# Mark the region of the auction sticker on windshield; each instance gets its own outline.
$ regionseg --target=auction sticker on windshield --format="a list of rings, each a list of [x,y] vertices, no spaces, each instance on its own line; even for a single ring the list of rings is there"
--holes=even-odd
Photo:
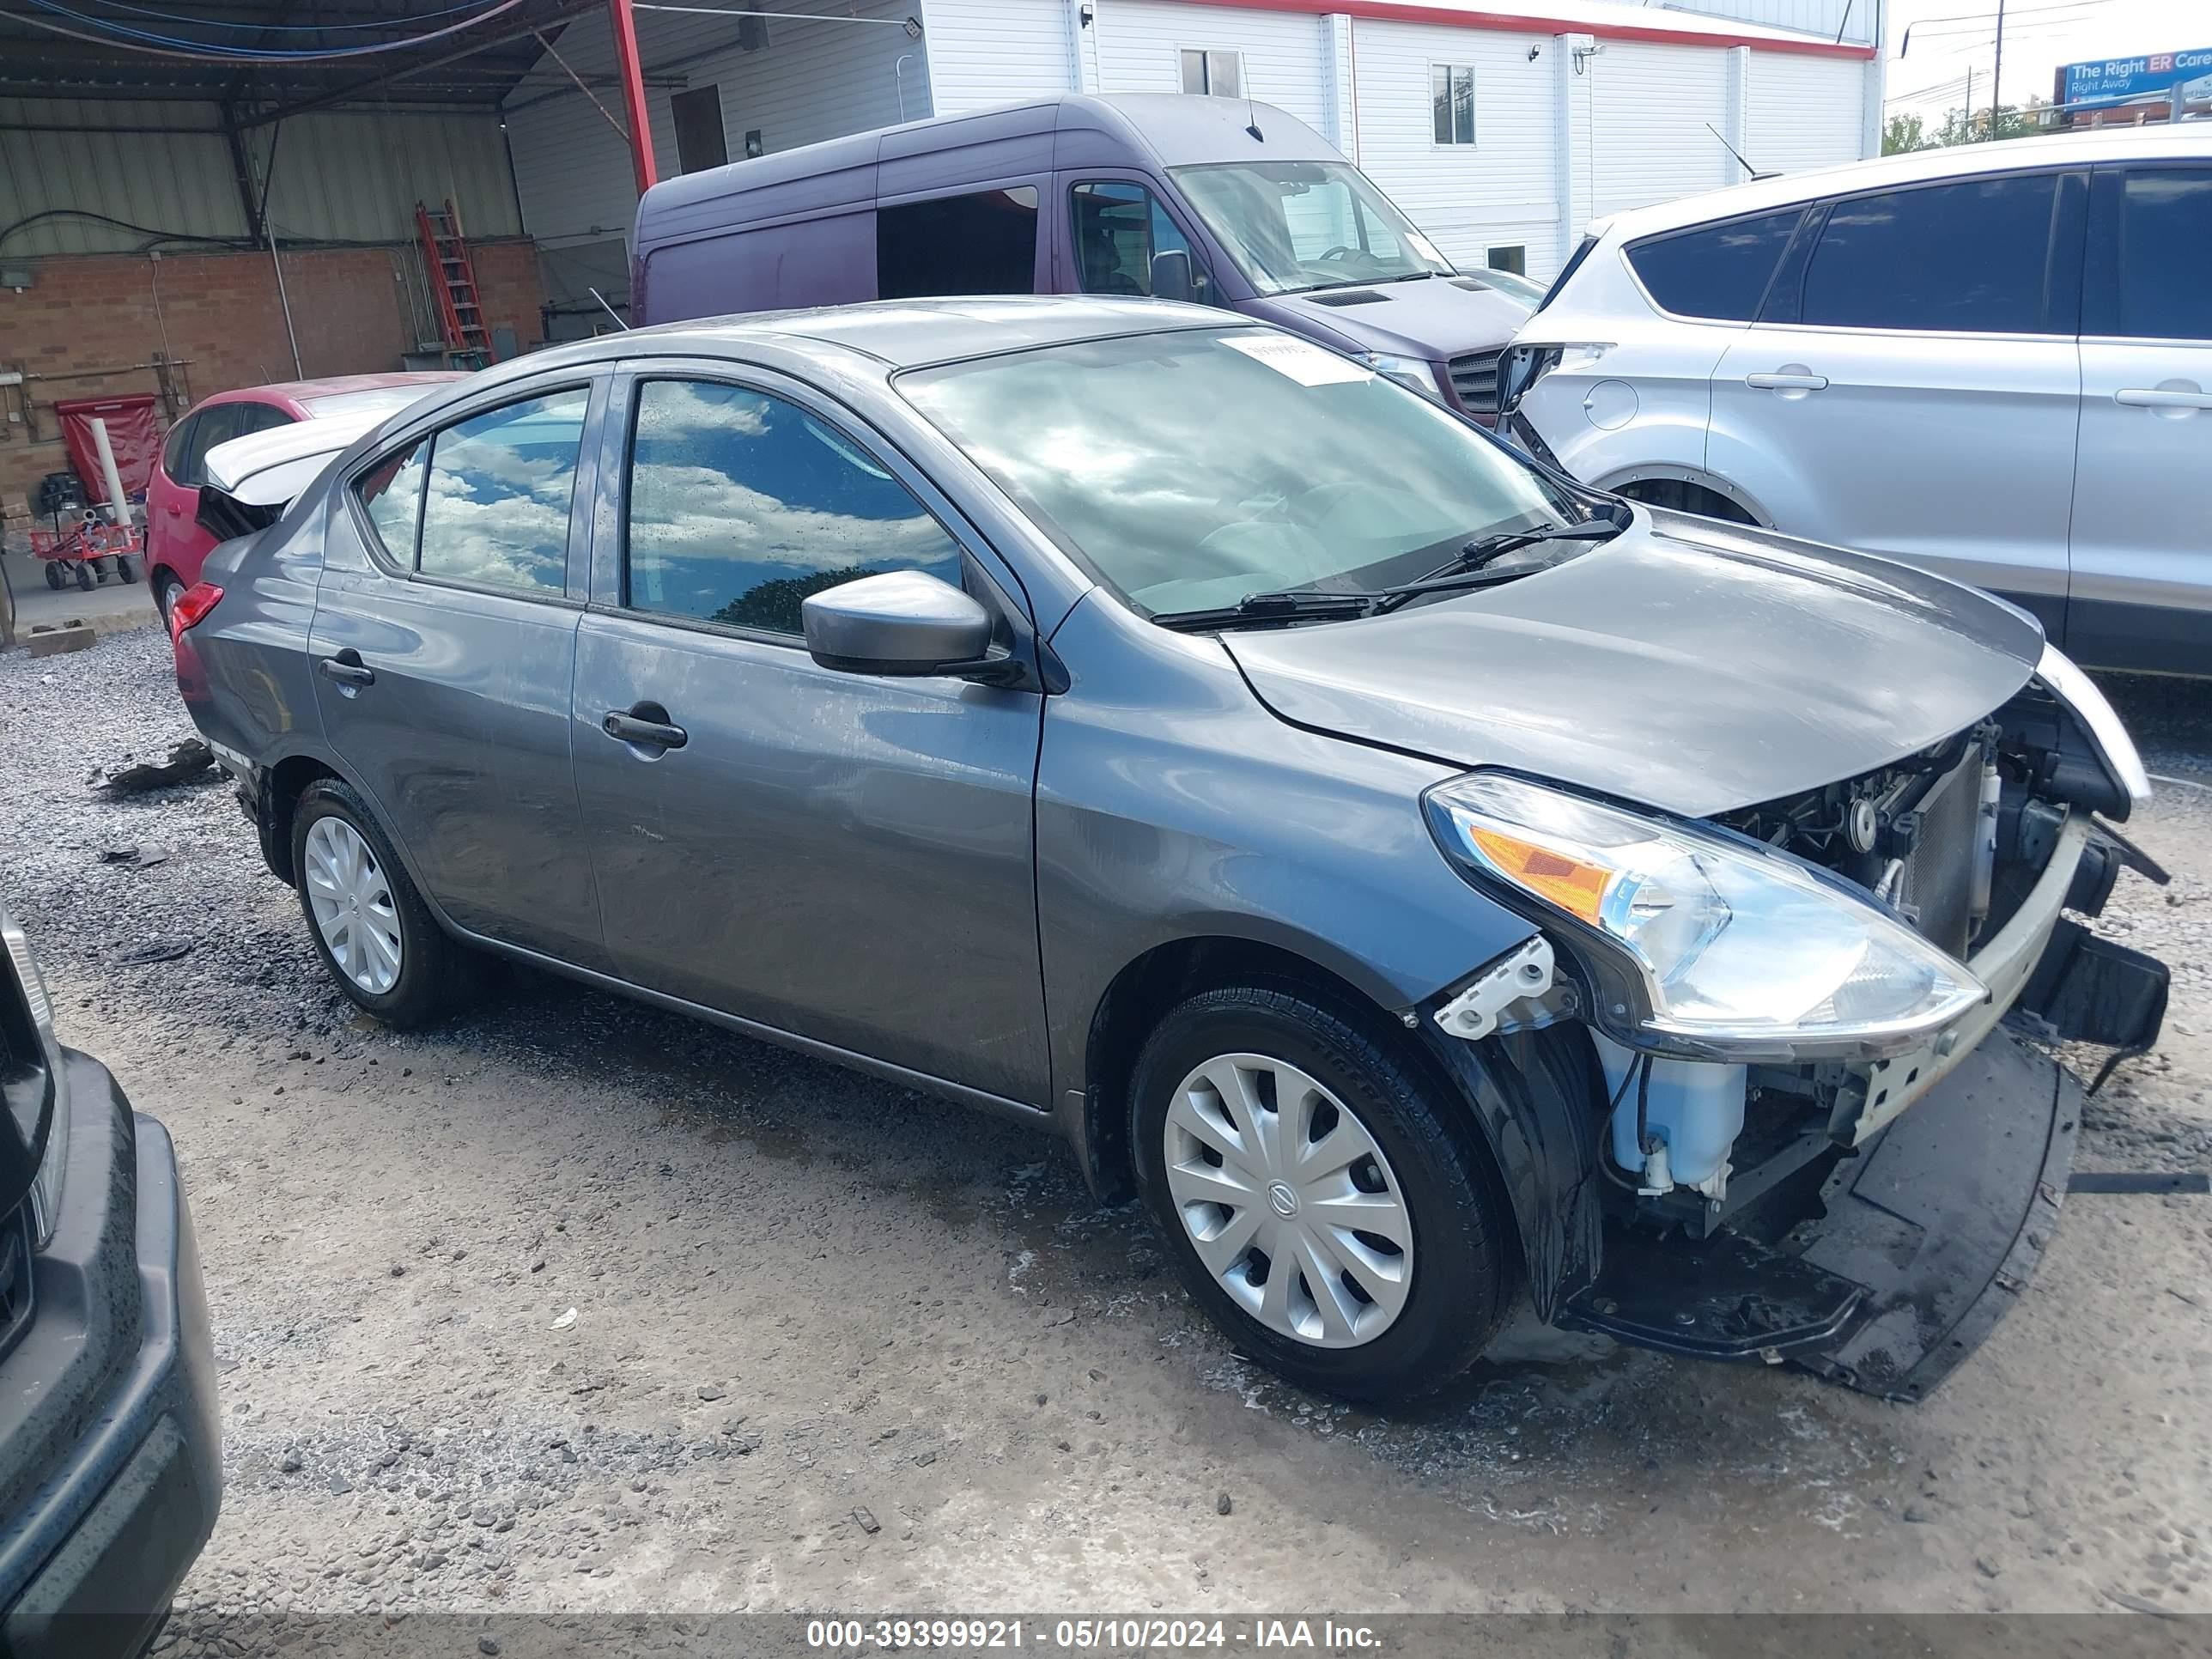
[[[1304,386],[1361,382],[1374,378],[1370,370],[1305,340],[1278,335],[1224,335],[1222,342],[1251,358],[1274,368]]]

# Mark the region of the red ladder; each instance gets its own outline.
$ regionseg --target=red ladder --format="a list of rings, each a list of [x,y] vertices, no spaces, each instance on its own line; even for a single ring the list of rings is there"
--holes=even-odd
[[[428,207],[417,201],[416,216],[427,270],[438,305],[445,351],[450,367],[471,369],[484,368],[493,360],[491,341],[483,319],[473,267],[462,233],[459,217],[449,198],[439,208]]]

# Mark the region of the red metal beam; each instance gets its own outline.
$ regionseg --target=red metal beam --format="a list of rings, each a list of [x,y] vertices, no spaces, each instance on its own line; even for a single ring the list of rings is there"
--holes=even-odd
[[[630,147],[637,187],[641,196],[653,186],[657,178],[650,124],[630,0],[607,0],[611,31],[627,117]]]

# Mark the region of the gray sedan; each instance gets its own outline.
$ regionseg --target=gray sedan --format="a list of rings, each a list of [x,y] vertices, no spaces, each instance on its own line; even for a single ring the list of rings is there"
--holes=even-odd
[[[2087,929],[2134,850],[2115,829],[2148,784],[2103,698],[2011,607],[1905,567],[1628,504],[1540,468],[1460,416],[1307,341],[1209,310],[1146,302],[1017,299],[889,304],[654,329],[543,353],[447,388],[358,441],[271,526],[219,550],[173,619],[179,685],[342,990],[401,1025],[454,1009],[483,952],[497,953],[1062,1132],[1102,1198],[1142,1197],[1195,1298],[1236,1345],[1299,1383],[1366,1399],[1422,1394],[1461,1374],[1523,1297],[1543,1319],[1708,1358],[1796,1363],[1894,1397],[1917,1395],[1969,1349],[2033,1265],[2070,1151],[2075,1085],[1997,1021],[2139,1051],[2159,1030],[2166,969]]]

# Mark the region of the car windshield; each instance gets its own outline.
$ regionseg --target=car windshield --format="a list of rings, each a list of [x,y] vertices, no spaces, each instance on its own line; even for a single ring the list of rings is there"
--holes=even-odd
[[[344,415],[355,415],[375,418],[398,412],[416,403],[453,377],[441,377],[415,384],[377,387],[302,399],[311,418],[325,419]]]
[[[1243,162],[1173,168],[1170,173],[1188,199],[1258,293],[1273,294],[1450,273],[1454,268],[1357,168],[1348,164],[1285,161]]]
[[[1316,344],[1276,331],[1244,328],[1150,333],[1046,347],[905,373],[897,389],[1102,580],[1148,616],[1234,605],[1250,593],[1304,588],[1358,592],[1422,575],[1474,538],[1583,517],[1572,501],[1502,446],[1436,404]]]

